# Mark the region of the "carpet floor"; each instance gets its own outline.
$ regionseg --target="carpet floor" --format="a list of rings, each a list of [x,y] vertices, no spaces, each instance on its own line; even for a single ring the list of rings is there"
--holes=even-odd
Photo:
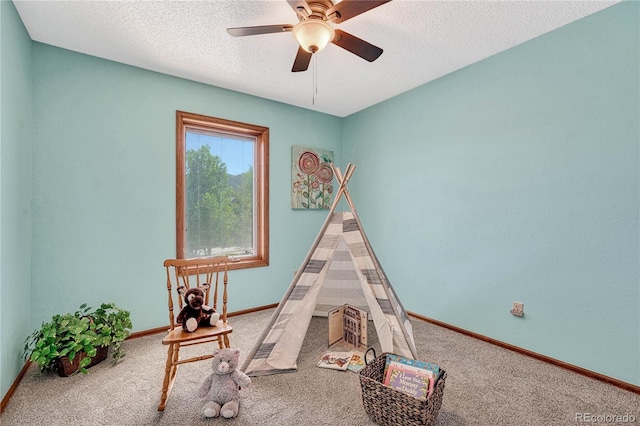
[[[25,425],[83,426],[92,425],[116,426],[151,425],[338,425],[343,426],[374,425],[363,409],[359,379],[356,373],[317,368],[316,364],[327,348],[327,319],[313,317],[299,356],[298,372],[253,378],[252,386],[241,391],[240,413],[236,419],[206,419],[202,413],[203,402],[195,395],[199,384],[210,371],[210,361],[187,364],[180,367],[174,387],[164,412],[157,411],[163,377],[166,347],[161,344],[162,334],[127,340],[123,346],[128,355],[115,367],[105,361],[91,368],[88,374],[62,378],[52,374],[39,374],[36,366],[31,365],[6,407],[0,419],[2,426]],[[435,425],[571,425],[602,423],[611,424],[640,423],[640,395],[598,381],[414,318],[412,322],[420,360],[438,363],[448,372],[442,406]],[[273,313],[271,309],[230,318],[234,331],[231,337],[232,347],[241,349],[241,365]],[[374,329],[370,327],[369,338],[373,346],[377,345]]]

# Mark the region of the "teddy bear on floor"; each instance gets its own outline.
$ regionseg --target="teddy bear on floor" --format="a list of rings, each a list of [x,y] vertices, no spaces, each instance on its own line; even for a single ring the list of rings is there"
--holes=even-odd
[[[177,288],[178,293],[184,298],[184,306],[177,317],[176,322],[182,325],[183,330],[187,332],[194,332],[200,326],[215,326],[219,320],[219,316],[214,309],[204,304],[204,292],[209,289],[209,284],[203,284],[197,287],[187,289],[183,285]]]
[[[202,383],[198,391],[198,396],[207,400],[203,410],[204,416],[208,418],[217,417],[220,415],[225,418],[233,418],[238,415],[239,407],[239,389],[248,387],[251,383],[251,379],[245,374],[237,369],[239,358],[239,349],[223,348],[225,349],[214,349],[213,355],[212,366],[213,370]]]

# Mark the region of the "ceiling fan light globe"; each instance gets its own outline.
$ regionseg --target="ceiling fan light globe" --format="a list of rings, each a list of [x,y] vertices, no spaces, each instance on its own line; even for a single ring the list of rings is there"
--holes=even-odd
[[[335,36],[335,31],[330,25],[323,21],[318,19],[307,19],[295,25],[292,31],[294,37],[303,49],[310,53],[315,53],[320,51],[325,48],[328,43],[332,41]]]

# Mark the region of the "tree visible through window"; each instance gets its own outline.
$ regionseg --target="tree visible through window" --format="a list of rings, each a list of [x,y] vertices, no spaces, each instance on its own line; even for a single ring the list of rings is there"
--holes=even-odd
[[[234,267],[246,267],[268,265],[268,244],[267,212],[268,128],[177,111],[177,244],[178,258],[191,258],[224,254],[234,258]]]

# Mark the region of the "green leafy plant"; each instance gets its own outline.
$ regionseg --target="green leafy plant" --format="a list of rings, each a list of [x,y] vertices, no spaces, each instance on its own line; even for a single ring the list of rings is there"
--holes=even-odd
[[[115,364],[126,355],[121,346],[122,342],[129,336],[132,325],[130,318],[130,312],[120,309],[113,303],[101,304],[100,307],[90,314],[94,325],[93,330],[97,335],[96,342],[96,346],[111,346],[112,350],[112,363]]]
[[[113,303],[103,304],[96,310],[83,304],[76,312],[53,316],[50,322],[44,324],[25,339],[23,358],[38,364],[41,371],[54,371],[57,367],[56,359],[67,356],[71,362],[80,352],[88,355],[80,361],[78,372],[87,373],[87,367],[97,352],[97,348],[105,346],[112,346],[112,363],[116,363],[126,355],[121,347],[122,342],[129,336],[132,325],[130,318],[130,312],[119,308]]]

